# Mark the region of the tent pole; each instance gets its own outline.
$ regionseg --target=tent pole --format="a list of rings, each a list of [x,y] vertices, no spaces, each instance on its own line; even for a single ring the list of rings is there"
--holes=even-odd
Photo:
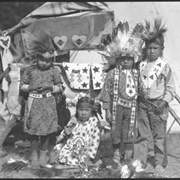
[[[90,67],[90,73],[89,71],[90,75],[89,86],[90,97],[93,99],[95,99],[95,95],[93,87],[93,82],[92,75],[92,71]]]
[[[12,33],[17,29],[22,26],[22,23],[20,23],[15,26],[11,28],[4,31],[5,33],[10,34]]]

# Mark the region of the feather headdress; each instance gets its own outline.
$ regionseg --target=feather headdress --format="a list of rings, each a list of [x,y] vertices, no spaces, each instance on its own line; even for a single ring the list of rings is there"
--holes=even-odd
[[[143,40],[141,38],[141,33],[142,33],[144,28],[143,25],[139,24],[136,25],[132,31],[131,32],[129,26],[128,22],[119,22],[115,29],[114,30],[111,38],[109,38],[108,42],[105,43],[101,46],[106,53],[106,56],[104,53],[104,55],[107,59],[111,57],[115,57],[128,56],[134,57],[135,60],[137,60],[137,58],[141,50],[143,44]]]
[[[56,54],[55,50],[55,46],[53,42],[49,32],[43,27],[41,27],[37,33],[38,35],[33,34],[27,31],[24,31],[23,34],[24,39],[25,43],[25,49],[26,53],[30,56],[35,56],[39,55],[44,57],[45,58],[50,58],[55,56]]]
[[[161,18],[157,18],[155,19],[154,20],[154,27],[151,27],[150,22],[149,23],[146,19],[145,24],[144,31],[141,35],[142,39],[144,40],[146,44],[152,42],[152,41],[154,42],[155,41],[161,45],[164,46],[164,34],[167,30],[167,28],[165,28],[165,25],[162,25],[162,20]]]

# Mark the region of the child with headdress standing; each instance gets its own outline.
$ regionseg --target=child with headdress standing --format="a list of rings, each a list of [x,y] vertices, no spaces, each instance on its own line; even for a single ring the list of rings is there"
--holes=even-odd
[[[168,114],[168,105],[173,99],[175,92],[175,86],[172,71],[169,65],[163,57],[164,41],[164,34],[167,30],[161,23],[161,19],[154,19],[154,26],[151,30],[150,22],[146,21],[145,32],[140,35],[145,42],[144,57],[139,66],[140,71],[139,82],[139,91],[138,104],[139,108],[138,112],[137,127],[139,136],[142,140],[141,142],[137,142],[134,147],[135,147],[134,154],[134,158],[141,160],[145,168],[147,164],[148,153],[148,149],[150,141],[150,137],[154,136],[153,137],[154,149],[154,160],[155,172],[164,171],[164,169],[167,165],[166,130]]]
[[[48,150],[49,140],[50,134],[58,130],[58,119],[57,114],[55,96],[54,98],[53,93],[57,93],[62,91],[62,83],[60,75],[60,71],[51,64],[54,58],[54,49],[53,45],[49,36],[45,34],[40,37],[36,42],[32,42],[32,49],[36,59],[34,60],[37,62],[26,69],[23,75],[22,80],[21,90],[29,93],[28,99],[25,108],[25,113],[23,118],[24,120],[24,131],[30,135],[31,145],[31,163],[33,167],[44,166],[48,161]],[[40,156],[38,154],[40,150]]]
[[[141,25],[137,24],[132,32],[130,32],[128,22],[119,23],[116,28],[117,30],[116,35],[113,41],[108,44],[105,48],[110,56],[106,56],[106,58],[115,62],[114,68],[110,69],[107,75],[105,80],[104,85],[99,96],[99,100],[103,102],[103,108],[106,113],[106,120],[111,124],[112,132],[112,141],[115,156],[120,150],[120,158],[117,163],[125,159],[125,147],[126,143],[130,142],[132,143],[134,137],[134,133],[136,112],[136,100],[138,93],[138,71],[135,67],[135,63],[137,62],[143,41],[139,38],[138,38],[137,34],[141,33],[142,29]],[[114,155],[114,160],[116,159]]]

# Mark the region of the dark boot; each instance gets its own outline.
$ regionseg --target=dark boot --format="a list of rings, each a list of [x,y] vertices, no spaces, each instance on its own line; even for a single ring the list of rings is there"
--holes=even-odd
[[[39,167],[39,163],[38,152],[38,141],[34,140],[36,141],[32,141],[31,146],[31,162],[32,168],[36,168]]]

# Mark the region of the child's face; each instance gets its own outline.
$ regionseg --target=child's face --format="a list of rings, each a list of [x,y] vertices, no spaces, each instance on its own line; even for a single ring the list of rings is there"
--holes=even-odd
[[[85,107],[81,107],[77,109],[78,117],[81,122],[83,122],[88,121],[92,114],[91,113],[91,108]]]
[[[153,43],[149,43],[146,48],[147,52],[147,56],[149,61],[154,61],[158,59],[162,54],[162,49],[161,45],[160,45],[156,43],[152,42]]]
[[[133,67],[134,62],[134,58],[132,57],[124,56],[126,57],[121,57],[120,61],[120,65],[121,65],[123,69],[132,69]]]
[[[51,65],[51,61],[52,63],[51,59],[45,59],[41,57],[37,59],[39,60],[37,62],[38,66],[41,70],[45,70],[49,68]]]

